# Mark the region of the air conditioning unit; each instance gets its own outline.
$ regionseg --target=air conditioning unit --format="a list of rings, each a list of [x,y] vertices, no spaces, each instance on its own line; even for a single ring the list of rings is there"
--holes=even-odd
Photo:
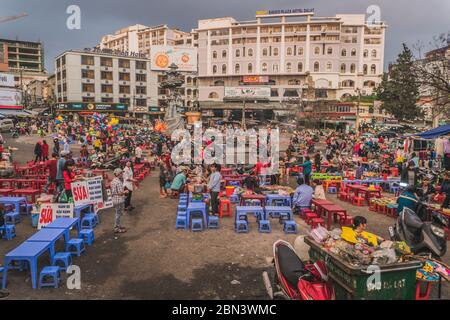
[[[90,66],[86,66],[86,69],[90,69]]]
[[[109,81],[107,80],[104,82],[107,84],[109,84]]]
[[[90,97],[90,93],[87,93],[87,96]]]
[[[106,93],[106,97],[109,97],[109,95],[110,94]]]
[[[105,70],[108,71],[109,70],[108,67],[105,67]]]
[[[126,85],[126,81],[124,81],[123,84]]]
[[[124,68],[123,71],[124,72],[128,71]]]

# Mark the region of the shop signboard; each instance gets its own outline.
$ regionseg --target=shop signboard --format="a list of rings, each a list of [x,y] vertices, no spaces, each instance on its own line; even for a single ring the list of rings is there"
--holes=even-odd
[[[269,81],[269,77],[267,76],[243,76],[243,82],[246,83],[268,83]]]
[[[54,221],[58,218],[73,218],[74,209],[74,205],[71,203],[44,203],[40,205],[39,219],[38,222],[38,228],[39,230]]]
[[[15,86],[14,75],[10,74],[2,73],[0,73],[0,87],[13,87]]]
[[[0,88],[0,105],[7,106],[17,106],[21,104],[21,92],[18,90],[12,89]]]
[[[241,87],[225,87],[225,95],[224,93],[225,98],[246,98],[250,99],[265,98],[269,98],[270,96],[271,91],[270,87],[255,87],[243,86]]]
[[[81,102],[79,103],[60,103],[56,105],[56,109],[63,111],[81,111],[102,112],[128,112],[128,104],[110,103],[85,103]]]

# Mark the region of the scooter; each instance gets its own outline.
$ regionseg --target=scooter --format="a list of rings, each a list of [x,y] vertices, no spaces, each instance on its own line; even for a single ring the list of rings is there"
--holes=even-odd
[[[300,300],[335,300],[335,296],[334,289],[328,281],[328,275],[326,267],[324,263],[320,261],[313,264],[305,264],[295,252],[294,248],[287,242],[282,240],[277,240],[273,246],[275,271],[274,280],[274,284],[277,291],[273,293],[273,287],[267,272],[263,272],[263,279],[268,293],[271,299]]]
[[[439,258],[446,254],[447,246],[444,229],[442,228],[446,223],[439,215],[433,215],[432,222],[425,222],[412,210],[405,207],[398,217],[395,225],[389,227],[390,238],[394,241],[404,241],[409,246],[414,254],[431,254],[435,257]]]

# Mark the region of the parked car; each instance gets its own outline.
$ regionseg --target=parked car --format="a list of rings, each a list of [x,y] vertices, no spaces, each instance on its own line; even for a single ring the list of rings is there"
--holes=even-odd
[[[10,131],[13,127],[14,129],[14,124],[12,119],[1,119],[0,122],[0,130],[1,132],[5,132]]]
[[[397,137],[397,133],[393,131],[384,131],[380,132],[377,136],[378,137],[382,136],[386,138],[393,138]]]

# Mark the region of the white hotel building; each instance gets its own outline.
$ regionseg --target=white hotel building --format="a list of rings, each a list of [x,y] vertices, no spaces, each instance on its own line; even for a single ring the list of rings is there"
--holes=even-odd
[[[380,22],[372,26],[366,23],[364,14],[339,14],[333,17],[315,17],[313,12],[289,14],[272,14],[268,12],[257,12],[256,20],[239,22],[230,17],[200,20],[194,32],[198,38],[198,69],[199,101],[202,109],[219,116],[222,110],[238,110],[242,108],[242,101],[228,101],[224,94],[226,87],[235,87],[244,85],[261,86],[271,86],[271,98],[247,104],[246,109],[262,109],[280,111],[298,109],[299,102],[318,99],[336,101],[359,92],[364,95],[371,94],[374,86],[380,82],[383,72],[386,23]],[[256,76],[269,81],[262,83],[244,83],[244,76]],[[304,88],[315,89],[315,96],[311,97]]]

